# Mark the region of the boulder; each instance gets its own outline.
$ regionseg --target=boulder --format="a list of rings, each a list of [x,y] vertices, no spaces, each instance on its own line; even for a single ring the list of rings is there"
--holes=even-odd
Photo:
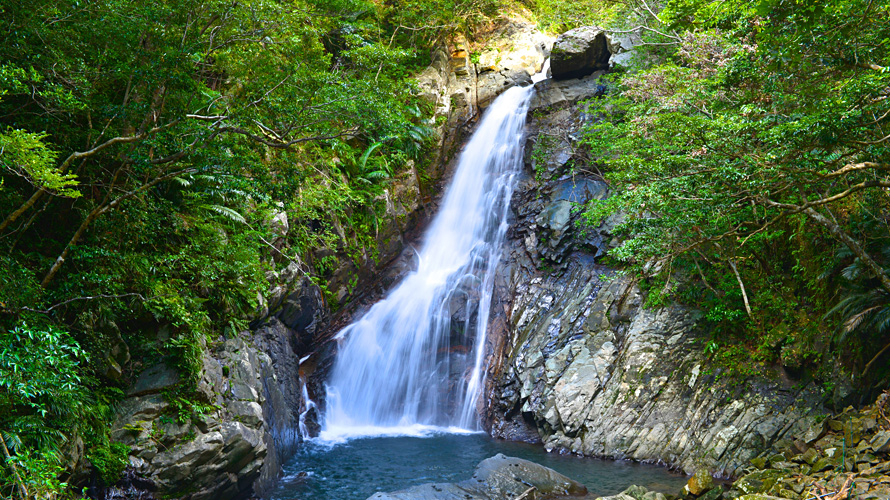
[[[644,487],[637,485],[631,485],[619,494],[602,497],[598,497],[597,500],[666,500],[667,497],[662,493],[653,491],[649,491]]]
[[[139,396],[159,393],[163,390],[179,383],[180,379],[177,372],[163,363],[159,363],[144,370],[139,376],[136,382],[126,392],[127,396]]]
[[[689,480],[685,488],[686,491],[696,496],[699,496],[711,489],[714,485],[713,479],[706,469],[698,469],[695,473]]]
[[[543,108],[571,105],[581,100],[603,95],[607,89],[598,78],[606,72],[602,71],[596,71],[579,79],[564,80],[550,79],[544,80],[535,84],[536,92],[530,103],[530,112]]]
[[[876,453],[890,453],[890,431],[883,431],[878,433],[874,436],[870,442],[871,446]]]
[[[377,493],[367,500],[487,500],[495,498],[518,498],[530,490],[537,494],[532,498],[539,498],[539,494],[551,499],[583,496],[588,493],[585,486],[553,470],[526,460],[499,454],[481,462],[477,467],[471,479],[458,483],[444,483],[426,484],[390,493]]]
[[[723,495],[723,488],[718,486],[711,489],[696,499],[698,500],[719,500]]]
[[[587,76],[598,70],[605,70],[609,68],[609,60],[611,53],[606,34],[603,29],[591,26],[574,29],[562,34],[556,39],[551,54],[551,67],[552,77],[557,80],[563,80]]]

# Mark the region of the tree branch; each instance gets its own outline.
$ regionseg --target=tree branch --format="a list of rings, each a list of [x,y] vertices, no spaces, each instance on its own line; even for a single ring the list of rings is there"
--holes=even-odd
[[[55,309],[73,302],[85,300],[92,300],[104,298],[122,298],[132,296],[137,297],[143,301],[147,300],[145,297],[138,293],[128,293],[124,294],[114,295],[99,294],[101,295],[78,297],[61,302],[43,310],[39,309],[35,309],[28,307],[20,307],[18,311],[27,311],[45,314],[50,314]]]
[[[89,225],[104,213],[115,208],[123,201],[149,189],[155,185],[163,181],[186,173],[195,171],[193,167],[189,167],[158,177],[147,183],[133,190],[124,194],[107,204],[101,205],[93,209],[83,221],[41,282],[41,287],[46,288],[53,279],[63,264],[73,246],[77,244]],[[109,192],[114,187],[110,186]]]
[[[242,128],[231,126],[220,127],[220,132],[230,132],[243,135],[255,141],[270,147],[278,149],[286,149],[300,143],[325,140],[332,139],[355,134],[360,129],[356,128],[352,128],[337,134],[321,136],[302,137],[288,141],[272,141],[256,135]]]
[[[10,455],[9,451],[5,443],[5,439],[0,433],[0,443],[2,446],[6,460],[4,461],[9,464],[11,468],[16,479],[16,483],[20,491],[23,496],[22,498],[28,498],[29,495],[24,483],[19,475],[18,470]]]
[[[112,146],[119,144],[133,143],[144,139],[151,135],[170,127],[178,123],[178,119],[162,126],[156,127],[136,135],[114,137],[93,148],[86,151],[72,153],[58,166],[59,173],[64,173],[75,159],[76,160],[90,157]],[[48,191],[42,188],[37,191],[23,204],[16,210],[6,217],[0,225],[0,232],[1,232],[34,205]]]
[[[877,163],[871,162],[860,162],[862,163],[849,164],[833,172],[824,175],[820,174],[819,176],[823,178],[834,178],[852,172],[869,169],[880,170],[886,170],[890,169],[890,164]]]
[[[735,275],[740,287],[746,311],[749,318],[753,320],[752,310],[749,304],[748,296],[743,282],[738,271],[734,260],[730,259],[729,258],[728,262]]]
[[[879,351],[866,365],[861,374],[862,377],[867,373],[869,369],[876,360],[887,351],[890,350],[890,343],[889,343]]]

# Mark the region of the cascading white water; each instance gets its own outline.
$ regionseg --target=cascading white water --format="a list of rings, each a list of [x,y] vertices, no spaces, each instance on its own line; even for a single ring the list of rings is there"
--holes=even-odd
[[[521,167],[526,116],[533,87],[514,87],[504,92],[491,105],[463,152],[439,212],[428,229],[418,260],[418,269],[407,276],[386,298],[373,306],[363,317],[337,334],[342,343],[327,388],[327,406],[321,438],[334,439],[351,436],[400,433],[417,426],[450,427],[471,430],[477,429],[476,403],[483,383],[484,346],[495,271],[507,227],[506,219],[515,177]]]

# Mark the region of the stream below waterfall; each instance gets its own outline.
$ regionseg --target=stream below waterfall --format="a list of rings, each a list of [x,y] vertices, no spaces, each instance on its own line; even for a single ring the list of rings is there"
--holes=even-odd
[[[553,469],[586,485],[591,493],[598,495],[614,495],[633,483],[668,493],[679,493],[688,478],[662,467],[625,461],[611,461],[548,453],[540,446],[495,440],[482,433],[462,434],[442,433],[428,436],[374,437],[350,440],[344,443],[332,444],[311,440],[303,444],[299,452],[285,467],[285,474],[272,495],[272,500],[364,500],[379,491],[393,491],[424,483],[439,482],[457,482],[470,478],[477,463],[498,453],[526,459]]]

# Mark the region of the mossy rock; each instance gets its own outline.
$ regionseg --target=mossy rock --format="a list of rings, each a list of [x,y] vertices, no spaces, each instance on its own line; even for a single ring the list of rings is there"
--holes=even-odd
[[[814,448],[810,448],[803,453],[801,457],[804,462],[811,466],[818,460],[819,456],[818,452]]]
[[[835,419],[830,419],[827,423],[828,427],[833,431],[837,432],[842,431],[844,427],[843,422],[840,421]]]
[[[706,469],[698,469],[695,473],[688,481],[685,490],[696,496],[699,496],[713,488],[714,484],[712,477]]]
[[[779,470],[768,469],[755,472],[742,477],[736,482],[734,486],[746,494],[751,494],[767,492],[775,485],[780,478],[784,477],[786,473]]]
[[[810,473],[816,473],[821,472],[835,468],[839,466],[841,462],[840,457],[821,457],[814,463]]]
[[[756,468],[762,470],[767,468],[767,459],[764,457],[757,457],[750,459],[750,463]]]
[[[799,500],[803,496],[798,494],[793,491],[787,489],[782,488],[773,492],[781,498],[789,499],[794,500]]]
[[[712,488],[698,498],[697,500],[718,500],[722,498],[724,492],[722,487],[719,486]]]
[[[622,492],[621,493],[622,495],[626,495],[636,500],[646,500],[648,494],[650,493],[645,487],[636,485],[631,485]]]

